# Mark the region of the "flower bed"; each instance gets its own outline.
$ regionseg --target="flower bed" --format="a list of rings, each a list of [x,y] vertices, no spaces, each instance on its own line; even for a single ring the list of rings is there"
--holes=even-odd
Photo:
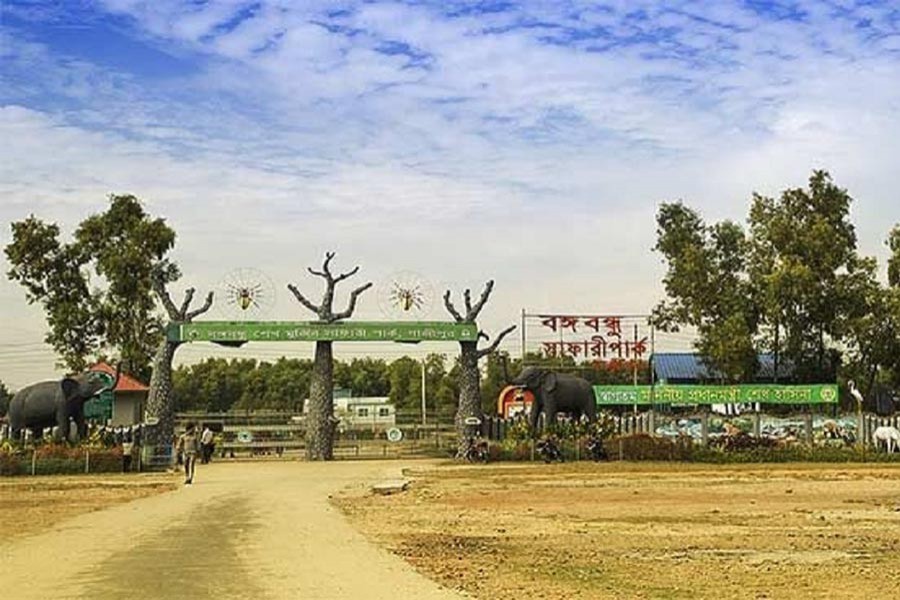
[[[44,444],[33,448],[18,448],[8,445],[0,446],[0,476],[35,474],[39,475],[118,472],[122,471],[122,448],[71,447],[63,444]]]

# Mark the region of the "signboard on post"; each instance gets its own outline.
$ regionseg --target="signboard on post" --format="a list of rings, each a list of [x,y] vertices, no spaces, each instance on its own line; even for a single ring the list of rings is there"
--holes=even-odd
[[[646,315],[611,315],[595,314],[585,315],[540,313],[530,314],[522,311],[522,353],[538,354],[545,358],[571,358],[576,361],[645,360],[653,353],[652,332]]]
[[[104,391],[96,397],[84,403],[84,415],[86,419],[98,421],[105,423],[112,419],[112,408],[115,394],[111,391]]]

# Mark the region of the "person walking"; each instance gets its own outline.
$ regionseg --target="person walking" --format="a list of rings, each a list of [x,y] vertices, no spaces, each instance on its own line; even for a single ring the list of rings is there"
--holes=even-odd
[[[194,473],[196,456],[199,451],[199,439],[196,433],[195,426],[192,422],[188,422],[184,433],[178,438],[178,449],[183,455],[185,475],[185,485],[192,484]]]
[[[210,461],[213,449],[213,433],[209,427],[205,426],[200,438],[201,450],[201,460],[202,464],[208,464]]]
[[[126,473],[130,471],[132,466],[133,451],[134,447],[133,439],[130,433],[126,433],[123,439],[122,448],[123,470]]]

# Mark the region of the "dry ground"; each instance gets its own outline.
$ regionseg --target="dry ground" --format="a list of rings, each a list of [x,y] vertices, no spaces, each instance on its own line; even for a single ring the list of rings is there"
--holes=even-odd
[[[0,478],[0,528],[4,534],[0,538],[0,544],[51,529],[58,523],[71,517],[175,489],[179,479],[175,474],[155,473],[151,474],[100,474],[77,476],[7,477]]]
[[[333,463],[263,461],[200,465],[193,485],[72,516],[50,526],[0,542],[0,598],[20,600],[72,599],[87,600],[156,600],[174,598],[206,598],[252,600],[335,600],[354,599],[377,600],[452,600],[464,597],[429,580],[401,559],[367,542],[329,502],[330,495],[347,488],[362,494],[378,481],[397,478],[404,463],[397,461],[341,461]],[[52,504],[74,504],[93,509],[110,499],[110,485],[117,479],[104,476],[84,478],[35,478],[3,480],[1,506],[15,496],[18,508],[37,503],[45,523],[63,512],[45,513],[48,498]],[[15,529],[22,519],[16,509],[0,514],[0,534]],[[69,490],[58,489],[70,480]]]
[[[423,468],[409,473],[415,480],[408,492],[390,496],[342,496],[334,500],[360,530],[436,580],[484,599],[646,598],[875,598],[900,585],[900,469],[896,466],[842,465],[698,466],[671,464],[586,464]]]
[[[452,588],[463,589],[480,598],[818,598],[879,598],[900,584],[900,467],[859,465],[697,466],[663,464],[587,464],[418,467],[408,472],[415,478],[409,492],[388,497],[364,494],[368,471],[333,472],[337,486],[354,486],[333,500],[370,539],[402,556],[424,574]],[[144,474],[0,479],[0,554],[11,553],[22,542],[52,532],[58,520],[172,490],[180,482],[176,475]],[[317,481],[340,465],[322,465],[326,470],[295,465],[237,465],[203,473],[198,493],[211,484],[210,491],[230,499],[222,506],[233,514],[241,498],[226,481],[257,482],[268,497],[255,499],[253,490],[244,491],[247,507],[258,501],[263,512],[272,509],[271,497],[291,498]],[[275,488],[296,477],[290,494]],[[208,517],[214,502],[197,497]],[[160,510],[175,510],[175,497],[160,504]],[[291,506],[291,519],[308,512]],[[214,523],[197,521],[207,533]],[[247,547],[231,556],[242,561]],[[338,553],[349,552],[350,545],[339,545]]]

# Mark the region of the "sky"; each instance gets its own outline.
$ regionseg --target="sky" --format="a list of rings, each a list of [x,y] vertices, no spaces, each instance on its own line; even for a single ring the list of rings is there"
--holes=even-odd
[[[479,323],[490,335],[520,320],[521,313],[646,314],[663,296],[664,263],[654,251],[656,210],[661,202],[682,200],[709,220],[745,220],[753,192],[771,196],[805,184],[813,169],[826,169],[854,198],[852,213],[862,253],[885,259],[884,239],[900,217],[895,181],[900,165],[900,5],[895,1],[569,1],[475,2],[458,0],[393,2],[120,0],[0,1],[0,244],[10,242],[10,223],[33,214],[70,232],[83,218],[105,210],[109,193],[135,193],[151,215],[164,217],[179,235],[173,255],[185,276],[173,289],[220,290],[235,269],[246,269],[276,290],[265,319],[302,320],[312,318],[285,289],[291,282],[315,298],[322,283],[305,269],[320,266],[325,251],[335,251],[334,270],[361,269],[338,290],[340,308],[353,284],[376,283],[360,300],[356,318],[375,321],[389,317],[383,301],[398,273],[435,292],[427,319],[447,320],[440,297],[443,290],[479,289],[490,278],[497,282]],[[12,388],[58,375],[53,352],[41,342],[47,328],[40,307],[26,305],[22,288],[0,276],[3,340],[0,344],[0,379]],[[195,362],[207,356],[312,356],[312,346],[254,346],[232,351],[196,344],[180,348],[178,361]],[[337,356],[365,352],[389,358],[455,348],[344,344]],[[660,338],[656,350],[681,349],[686,340]],[[521,345],[518,332],[502,345],[515,354]]]

